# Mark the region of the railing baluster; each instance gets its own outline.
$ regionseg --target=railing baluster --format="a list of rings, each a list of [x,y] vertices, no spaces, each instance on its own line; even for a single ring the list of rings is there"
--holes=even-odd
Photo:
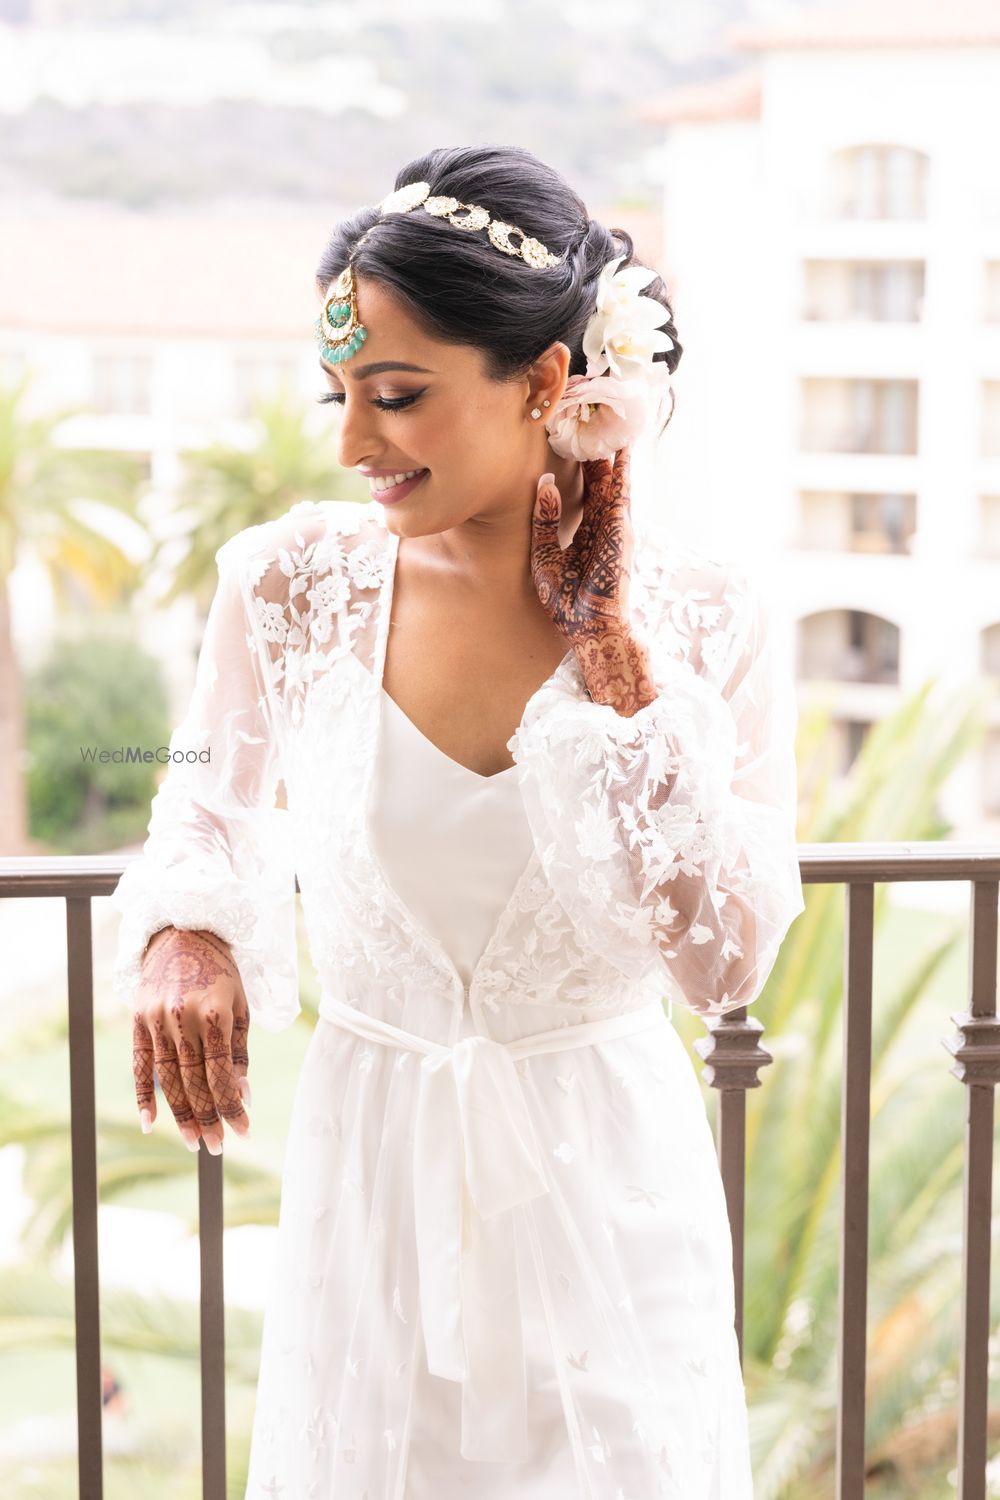
[[[844,966],[845,984],[842,1018],[841,1191],[842,1216],[839,1295],[838,1410],[835,1493],[837,1500],[863,1500],[865,1485],[865,1413],[870,1113],[874,889],[872,882],[849,880],[846,886]]]
[[[994,1089],[1000,1075],[1000,1025],[996,1017],[998,881],[980,880],[971,882],[969,938],[970,1011],[951,1015],[960,1032],[943,1043],[957,1058],[951,1070],[967,1086],[964,1169],[962,1295],[958,1453],[958,1500],[984,1500],[988,1412],[988,1342],[990,1331],[990,1286]]]
[[[732,1241],[735,1314],[734,1321],[741,1364],[743,1360],[743,1314],[744,1302],[746,1089],[760,1087],[759,1068],[771,1064],[773,1057],[759,1043],[764,1028],[758,1019],[747,1016],[746,1007],[738,1007],[712,1022],[708,1035],[694,1040],[694,1048],[706,1063],[700,1075],[709,1085],[720,1092],[717,1128],[717,1154],[727,1205]]]
[[[200,1337],[203,1500],[226,1500],[225,1387],[225,1347],[223,1257],[223,1157],[212,1155],[202,1143],[198,1163],[200,1268]]]
[[[96,1143],[91,906],[89,897],[66,897],[72,1180],[73,1256],[74,1264],[79,1500],[103,1500],[102,1429],[102,1396],[98,1249],[98,1199]]]

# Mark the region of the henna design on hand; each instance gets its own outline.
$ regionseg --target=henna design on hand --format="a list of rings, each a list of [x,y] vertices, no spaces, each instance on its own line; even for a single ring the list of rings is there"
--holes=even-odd
[[[204,1054],[201,1047],[186,1034],[182,1032],[178,1041],[178,1050],[180,1058],[180,1068],[186,1094],[196,1120],[203,1130],[219,1123],[214,1101],[207,1079]]]
[[[218,1014],[215,1010],[208,1012],[205,1033],[206,1044],[205,1053],[209,1084],[218,1114],[229,1121],[240,1118],[244,1112],[243,1104],[236,1077],[229,1044],[219,1020]]]
[[[133,1016],[133,1075],[135,1086],[137,1105],[140,1110],[149,1109],[154,1101],[155,1084],[154,1079],[154,1051],[152,1038],[140,1011],[136,1011]]]
[[[616,452],[613,466],[608,459],[584,461],[584,511],[573,537],[565,549],[559,544],[558,524],[561,507],[557,489],[548,485],[540,491],[532,524],[531,574],[541,602],[574,649],[592,699],[612,706],[621,714],[629,717],[657,697],[648,650],[632,631],[629,610],[629,585],[635,539],[630,518],[630,452],[627,446]]]
[[[250,1020],[248,1008],[244,1001],[234,1007],[231,1050],[234,1066],[245,1070],[249,1065],[248,1046],[248,1036]]]
[[[235,1065],[246,1071],[249,1012],[240,978],[227,943],[211,932],[168,928],[153,935],[144,955],[139,988],[156,996],[153,1004],[135,1012],[133,1023],[133,1072],[140,1111],[154,1101],[155,1074],[183,1136],[194,1149],[200,1128],[212,1150],[221,1150],[222,1119],[248,1128]],[[232,1000],[231,1028],[237,1056],[231,1058],[228,1032],[230,992]],[[206,1012],[199,1003],[200,996],[218,1001]]]
[[[199,932],[185,932],[185,942],[164,942],[147,952],[142,969],[142,984],[154,986],[158,992],[165,992],[171,997],[182,996],[197,990],[207,989],[224,975],[233,976],[233,967],[223,952]],[[176,933],[179,929],[169,929]]]
[[[540,491],[533,523],[531,570],[537,592],[548,613],[575,648],[589,637],[629,627],[628,591],[634,541],[631,530],[629,480],[630,453],[627,445],[616,453],[613,467],[608,459],[583,461],[584,489],[583,513],[570,544],[563,550],[558,539],[558,522],[561,508],[557,489],[550,485]]]
[[[656,699],[657,693],[648,649],[629,632],[609,632],[587,639],[576,653],[591,698],[596,702],[611,705],[621,716],[630,717]]]
[[[154,1039],[153,1048],[155,1068],[163,1092],[179,1126],[190,1124],[194,1117],[184,1086],[176,1044],[167,1031],[165,1020],[161,1017],[154,1017],[152,1021]]]

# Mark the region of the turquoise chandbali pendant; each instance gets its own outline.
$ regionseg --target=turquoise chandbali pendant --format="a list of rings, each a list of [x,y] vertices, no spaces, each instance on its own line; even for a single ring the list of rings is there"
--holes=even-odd
[[[324,304],[322,313],[314,322],[322,356],[329,363],[341,362],[353,356],[368,336],[368,332],[359,319],[353,269],[349,264],[334,283]]]

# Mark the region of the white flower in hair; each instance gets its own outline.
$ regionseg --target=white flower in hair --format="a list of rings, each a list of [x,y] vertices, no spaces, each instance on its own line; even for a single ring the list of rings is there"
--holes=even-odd
[[[668,315],[660,301],[640,294],[658,273],[640,265],[620,269],[623,254],[610,261],[601,272],[595,300],[597,306],[586,327],[582,347],[587,359],[587,373],[570,378],[546,425],[553,452],[580,461],[613,457],[618,450],[633,443],[650,422],[671,376],[665,361],[655,361],[652,355],[675,347],[672,338],[661,327]]]
[[[597,288],[596,311],[588,323],[583,342],[583,350],[588,360],[587,376],[603,374],[608,368],[618,378],[646,378],[654,353],[674,348],[673,339],[660,327],[668,318],[662,304],[655,299],[641,295],[642,289],[655,279],[658,273],[645,267],[635,266],[617,270],[624,256],[618,256],[604,267]]]

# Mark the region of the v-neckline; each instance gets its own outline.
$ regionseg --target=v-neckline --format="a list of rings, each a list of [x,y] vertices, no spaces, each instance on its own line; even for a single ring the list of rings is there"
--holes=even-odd
[[[478,772],[451,757],[425,735],[387,691],[384,686],[380,686],[380,692],[416,737],[432,753],[446,764],[449,768],[470,778],[477,783],[486,784],[495,783],[517,771],[518,767],[516,763],[497,772],[487,774]]]
[[[534,842],[525,867],[520,873],[466,984],[460,972],[440,941],[413,912],[392,884],[375,850],[370,828],[371,803],[374,773],[384,733],[383,720],[385,701],[389,696],[383,687],[389,625],[397,570],[400,537],[389,531],[380,513],[378,522],[389,543],[389,562],[380,592],[373,674],[366,673],[372,688],[371,712],[374,716],[370,738],[371,752],[368,758],[361,797],[363,835],[369,863],[385,893],[394,902],[410,928],[433,953],[463,997],[471,994],[481,971],[485,969],[514,910],[523,890],[534,876],[540,862]],[[557,666],[527,700],[517,730],[523,725],[529,705],[562,671],[574,654],[571,647]],[[456,1034],[462,1015],[457,1010],[451,1025]],[[518,769],[516,764],[497,775]]]

